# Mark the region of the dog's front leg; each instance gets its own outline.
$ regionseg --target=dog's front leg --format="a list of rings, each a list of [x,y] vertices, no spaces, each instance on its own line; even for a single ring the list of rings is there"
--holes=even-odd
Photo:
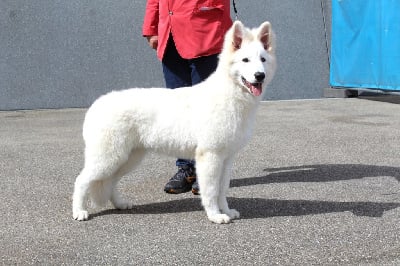
[[[221,182],[221,177],[223,170],[223,164],[224,160],[221,156],[216,153],[210,152],[202,152],[197,154],[196,158],[196,171],[201,193],[200,193],[203,206],[205,210],[209,220],[215,223],[221,224],[222,223],[229,223],[231,219],[227,214],[222,214],[220,210],[218,202],[220,190]]]
[[[227,214],[231,219],[239,218],[240,217],[240,213],[235,209],[231,209],[229,208],[226,196],[228,192],[230,184],[231,170],[232,170],[233,162],[233,157],[230,157],[225,160],[222,173],[220,185],[220,191],[218,201],[219,207],[222,212],[223,213]]]

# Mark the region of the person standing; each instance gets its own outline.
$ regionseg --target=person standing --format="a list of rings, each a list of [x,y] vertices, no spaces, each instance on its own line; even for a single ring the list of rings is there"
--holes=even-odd
[[[230,13],[230,0],[147,0],[142,32],[143,36],[147,38],[149,46],[157,51],[157,56],[161,61],[166,87],[172,89],[194,85],[204,80],[215,71],[218,63],[218,55],[222,49],[225,34],[232,24]],[[194,160],[177,159],[176,164],[178,171],[167,183],[164,188],[164,192],[175,194],[191,191],[195,194],[199,194],[198,182],[196,181],[195,164]]]

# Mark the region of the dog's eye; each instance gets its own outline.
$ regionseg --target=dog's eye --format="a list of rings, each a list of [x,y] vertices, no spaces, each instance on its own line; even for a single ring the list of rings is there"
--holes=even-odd
[[[250,61],[249,60],[248,58],[243,58],[242,61],[246,63]]]
[[[261,62],[265,62],[267,60],[263,57],[261,57]]]

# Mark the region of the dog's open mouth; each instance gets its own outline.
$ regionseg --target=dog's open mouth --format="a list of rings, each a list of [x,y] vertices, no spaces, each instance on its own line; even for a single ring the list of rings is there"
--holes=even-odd
[[[247,87],[254,96],[258,96],[261,95],[262,91],[262,82],[251,83],[247,81],[244,77],[241,77],[242,79],[243,84]]]

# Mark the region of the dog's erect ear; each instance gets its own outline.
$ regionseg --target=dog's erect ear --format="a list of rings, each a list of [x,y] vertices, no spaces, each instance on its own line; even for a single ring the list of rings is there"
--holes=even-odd
[[[266,22],[262,23],[258,29],[259,33],[258,32],[258,37],[261,42],[263,45],[265,50],[269,51],[272,49],[271,38],[272,38],[271,25],[267,20]]]
[[[233,32],[232,40],[232,44],[234,48],[234,50],[236,50],[240,49],[243,40],[244,34],[244,25],[239,21],[235,21],[232,26]]]

